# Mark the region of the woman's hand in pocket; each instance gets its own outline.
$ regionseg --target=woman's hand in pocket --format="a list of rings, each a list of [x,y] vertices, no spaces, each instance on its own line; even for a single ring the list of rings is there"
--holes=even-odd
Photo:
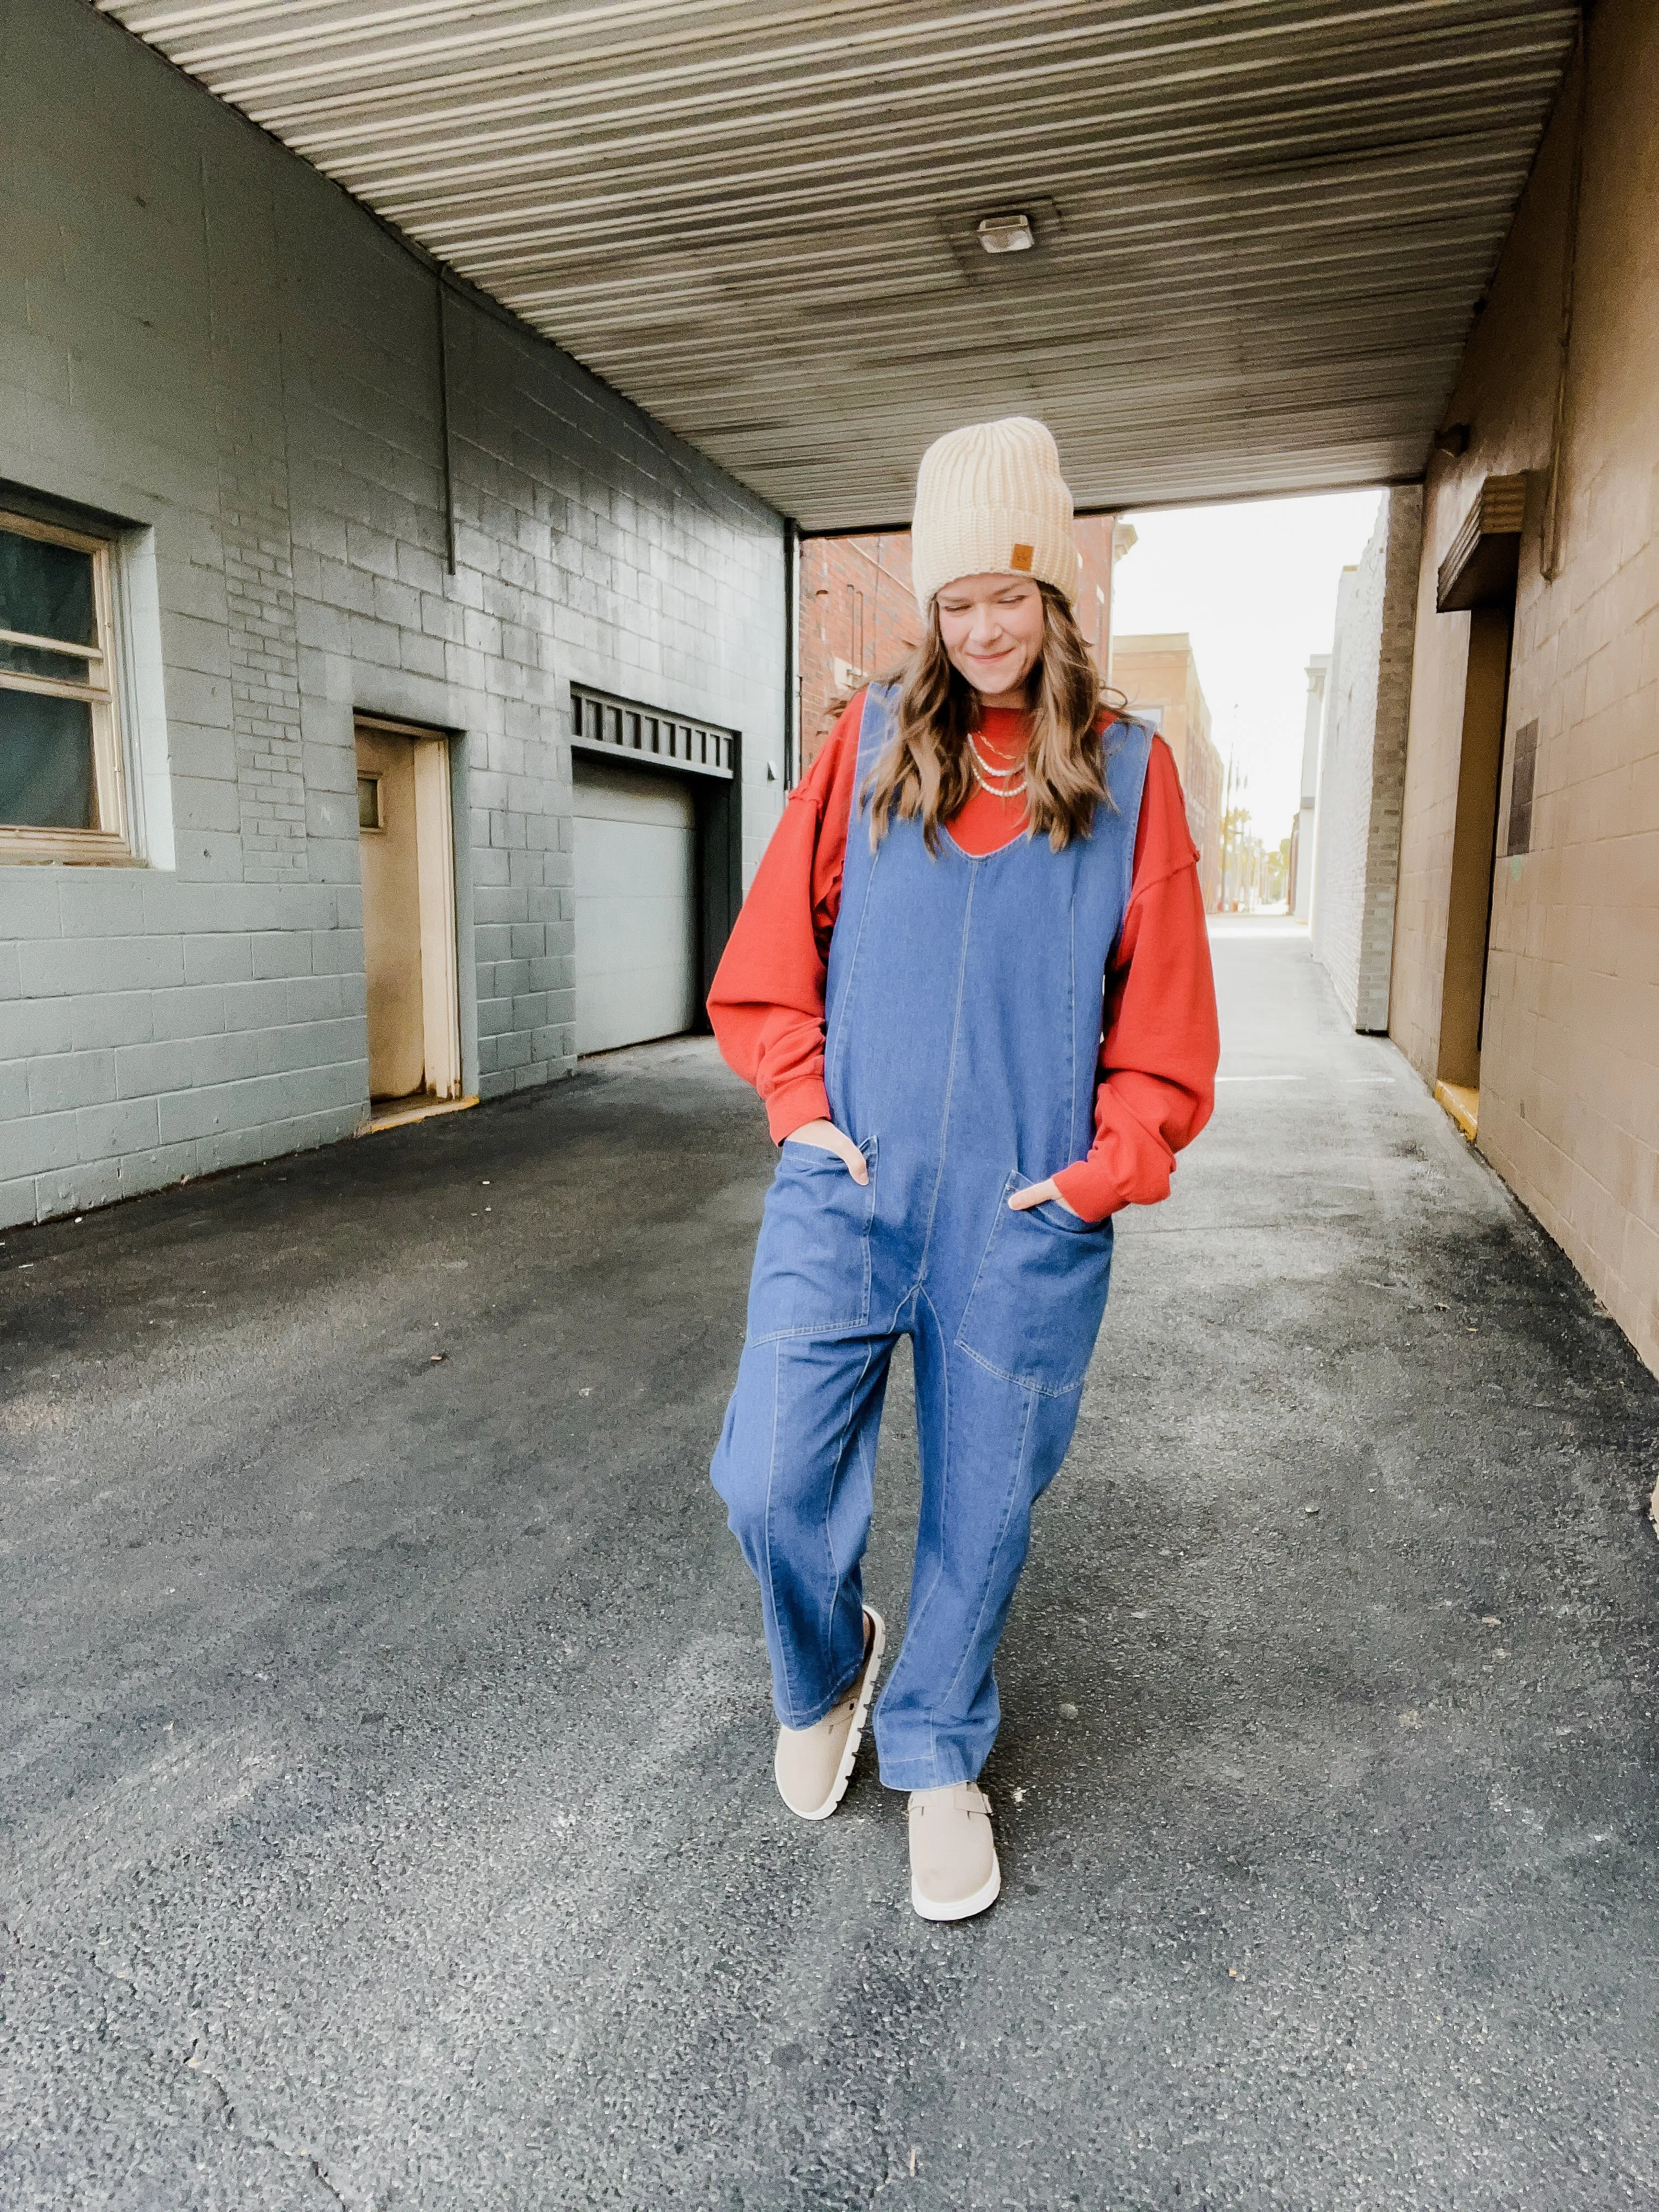
[[[850,1136],[827,1120],[815,1120],[791,1132],[784,1141],[805,1144],[832,1152],[842,1160],[854,1181],[861,1186],[868,1183],[868,1165],[861,1151]]]
[[[1029,1210],[1045,1203],[1054,1203],[1077,1218],[1082,1218],[1060,1194],[1054,1181],[1050,1178],[1014,1193],[1008,1200],[1010,1209],[1019,1211]]]

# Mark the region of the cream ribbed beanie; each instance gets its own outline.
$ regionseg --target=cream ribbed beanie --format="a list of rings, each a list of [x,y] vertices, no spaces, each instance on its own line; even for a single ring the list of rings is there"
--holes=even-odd
[[[1012,416],[959,428],[938,439],[924,453],[920,465],[912,531],[912,579],[918,605],[925,615],[937,590],[959,578],[976,574],[1021,574],[1053,585],[1074,604],[1079,588],[1079,557],[1074,538],[1073,498],[1061,474],[1055,441],[1046,426],[1032,418]]]

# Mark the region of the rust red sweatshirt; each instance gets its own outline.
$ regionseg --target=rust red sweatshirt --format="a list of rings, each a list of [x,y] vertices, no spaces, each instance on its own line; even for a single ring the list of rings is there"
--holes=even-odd
[[[1175,1155],[1201,1130],[1212,1110],[1218,1031],[1202,897],[1174,757],[1162,738],[1153,740],[1137,830],[1131,902],[1103,987],[1103,1030],[1092,1147],[1084,1161],[1049,1165],[1064,1200],[1086,1220],[1168,1196]],[[739,915],[709,994],[708,1015],[723,1058],[761,1094],[775,1143],[809,1121],[831,1118],[823,1085],[824,994],[830,939],[838,911],[864,694],[848,705],[808,775],[791,796]],[[1024,830],[1024,799],[1000,800],[978,787],[948,826],[956,842],[975,857],[1000,848]],[[1027,718],[1015,711],[989,710],[975,738],[988,761],[1014,766],[1024,757]]]

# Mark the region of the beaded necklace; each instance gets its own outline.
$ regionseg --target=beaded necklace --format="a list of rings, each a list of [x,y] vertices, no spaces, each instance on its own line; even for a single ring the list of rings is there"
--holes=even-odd
[[[1025,763],[1008,768],[996,766],[987,761],[976,744],[971,733],[967,733],[966,743],[975,779],[988,795],[1005,802],[1018,799],[1025,795],[1027,786]]]

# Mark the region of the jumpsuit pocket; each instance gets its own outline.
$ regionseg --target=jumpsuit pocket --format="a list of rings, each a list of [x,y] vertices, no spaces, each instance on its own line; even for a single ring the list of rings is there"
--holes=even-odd
[[[765,1206],[751,1279],[748,1314],[748,1337],[751,1344],[781,1337],[858,1328],[867,1322],[871,1295],[871,1233],[875,1200],[877,1146],[873,1137],[860,1146],[870,1173],[866,1185],[857,1184],[839,1157],[823,1148],[786,1139]]]
[[[1008,1198],[1032,1180],[1015,1173],[1007,1179],[957,1334],[957,1347],[1005,1380],[1044,1395],[1065,1396],[1080,1389],[1097,1338],[1107,1300],[1113,1239],[1110,1223],[1087,1224],[1051,1203],[1023,1212],[1009,1209]]]

